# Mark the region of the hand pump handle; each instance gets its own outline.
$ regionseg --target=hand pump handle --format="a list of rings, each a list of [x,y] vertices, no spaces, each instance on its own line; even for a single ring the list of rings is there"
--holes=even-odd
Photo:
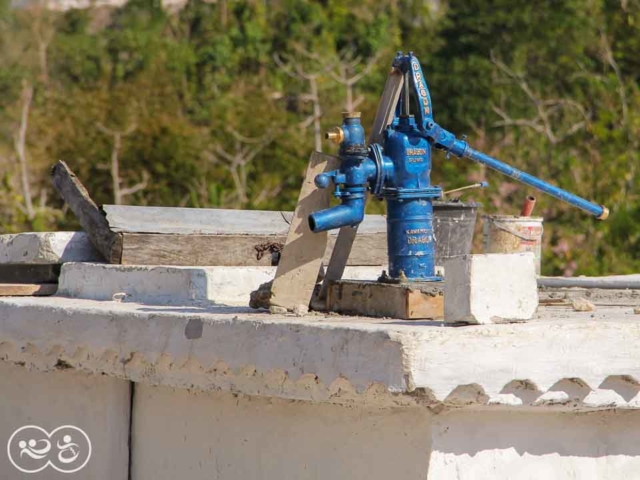
[[[553,185],[470,147],[465,141],[458,139],[451,133],[438,126],[435,122],[430,122],[429,137],[434,138],[436,148],[441,148],[461,158],[467,158],[487,166],[518,181],[533,187],[558,199],[570,204],[591,214],[600,220],[606,220],[609,215],[609,209],[603,205],[594,203]]]
[[[416,106],[416,122],[421,133],[435,147],[462,158],[467,158],[487,166],[501,173],[581,209],[595,216],[602,221],[609,217],[609,210],[605,206],[594,203],[548,183],[538,178],[472,148],[463,140],[457,139],[455,135],[441,127],[434,121],[430,93],[418,59],[411,52],[406,56],[399,51],[392,63],[392,67],[403,73],[405,77],[404,93],[402,106],[406,114],[410,84],[413,89]]]

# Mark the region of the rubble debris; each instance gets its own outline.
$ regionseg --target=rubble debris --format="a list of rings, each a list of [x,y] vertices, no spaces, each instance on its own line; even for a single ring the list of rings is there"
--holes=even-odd
[[[584,298],[580,297],[572,300],[572,306],[575,311],[579,311],[583,312],[590,311],[595,311],[596,309],[595,305],[591,302]]]
[[[254,309],[264,308],[269,310],[270,306],[271,292],[272,280],[261,284],[258,289],[250,293],[250,299],[249,306]]]

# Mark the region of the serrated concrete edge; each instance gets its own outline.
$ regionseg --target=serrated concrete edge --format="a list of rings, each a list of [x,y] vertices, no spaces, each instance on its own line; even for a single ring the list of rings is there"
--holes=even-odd
[[[628,359],[607,366],[603,355],[592,355],[593,361],[603,366],[598,370],[577,355],[566,363],[550,364],[551,355],[508,366],[513,354],[529,355],[513,337],[515,330],[520,330],[523,342],[537,348],[533,337],[549,331],[548,325],[533,329],[524,325],[488,326],[466,331],[366,323],[261,315],[247,313],[225,314],[171,312],[140,306],[50,298],[48,303],[31,300],[0,301],[0,359],[44,371],[60,368],[72,368],[91,373],[100,373],[147,384],[222,391],[316,402],[359,403],[381,407],[402,406],[426,406],[432,408],[482,408],[578,410],[635,409],[640,407],[640,369],[636,347],[639,327],[617,326],[617,333],[609,326],[610,338],[629,334]],[[594,335],[578,325],[557,333],[560,339],[573,336],[575,341],[583,344],[586,340],[577,334]],[[474,351],[484,361],[460,362],[469,351]],[[493,367],[487,353],[491,348],[496,355]],[[512,343],[511,352],[502,347]],[[543,335],[538,340],[549,342]]]

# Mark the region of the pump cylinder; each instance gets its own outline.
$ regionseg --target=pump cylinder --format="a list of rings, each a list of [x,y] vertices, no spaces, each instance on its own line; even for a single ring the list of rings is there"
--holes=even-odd
[[[382,195],[387,199],[387,239],[389,259],[389,274],[391,278],[399,280],[422,281],[434,281],[442,279],[435,275],[435,240],[433,232],[433,215],[432,200],[441,196],[441,188],[430,185],[431,161],[431,149],[428,141],[418,135],[413,117],[403,115],[394,131],[389,131],[386,136],[384,150],[393,168],[389,169]]]
[[[432,202],[424,199],[402,200],[387,200],[387,241],[389,257],[389,271],[390,277],[396,279],[405,277],[409,280],[416,281],[440,280],[435,275],[435,240],[433,230],[433,211]]]

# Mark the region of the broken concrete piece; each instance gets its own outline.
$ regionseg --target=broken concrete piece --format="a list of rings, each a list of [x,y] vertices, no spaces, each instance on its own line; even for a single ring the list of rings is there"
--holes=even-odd
[[[273,305],[272,304],[269,308],[269,312],[272,314],[277,315],[282,315],[287,313],[288,311],[286,308]]]
[[[29,232],[16,234],[0,235],[0,264],[60,264],[68,262],[98,262],[102,259],[89,241],[87,235],[83,232]]]
[[[301,304],[300,304],[293,306],[292,312],[297,316],[302,316],[306,315],[309,311],[309,307]]]
[[[251,292],[259,288],[261,284],[272,281],[277,267],[229,267],[225,266],[203,267],[163,266],[137,266],[89,263],[67,263],[62,266],[58,294],[67,297],[106,301],[119,301],[161,305],[215,304],[223,305],[240,306],[248,306]],[[375,278],[380,272],[380,267],[347,267],[346,276]]]
[[[636,307],[638,308],[634,308],[634,314],[640,314],[640,307]]]
[[[474,324],[485,324],[503,320],[528,320],[532,318],[538,305],[538,297],[534,254],[529,253],[467,255],[454,257],[445,262],[445,301],[444,314],[446,322],[462,322]]]
[[[572,306],[575,311],[594,311],[596,308],[594,304],[584,298],[577,298],[572,300]]]
[[[182,305],[199,304],[248,305],[250,291],[272,278],[272,267],[185,267],[163,266],[132,266],[86,263],[69,263],[63,265],[59,282],[59,295],[68,297],[108,301],[115,300],[156,305]]]

